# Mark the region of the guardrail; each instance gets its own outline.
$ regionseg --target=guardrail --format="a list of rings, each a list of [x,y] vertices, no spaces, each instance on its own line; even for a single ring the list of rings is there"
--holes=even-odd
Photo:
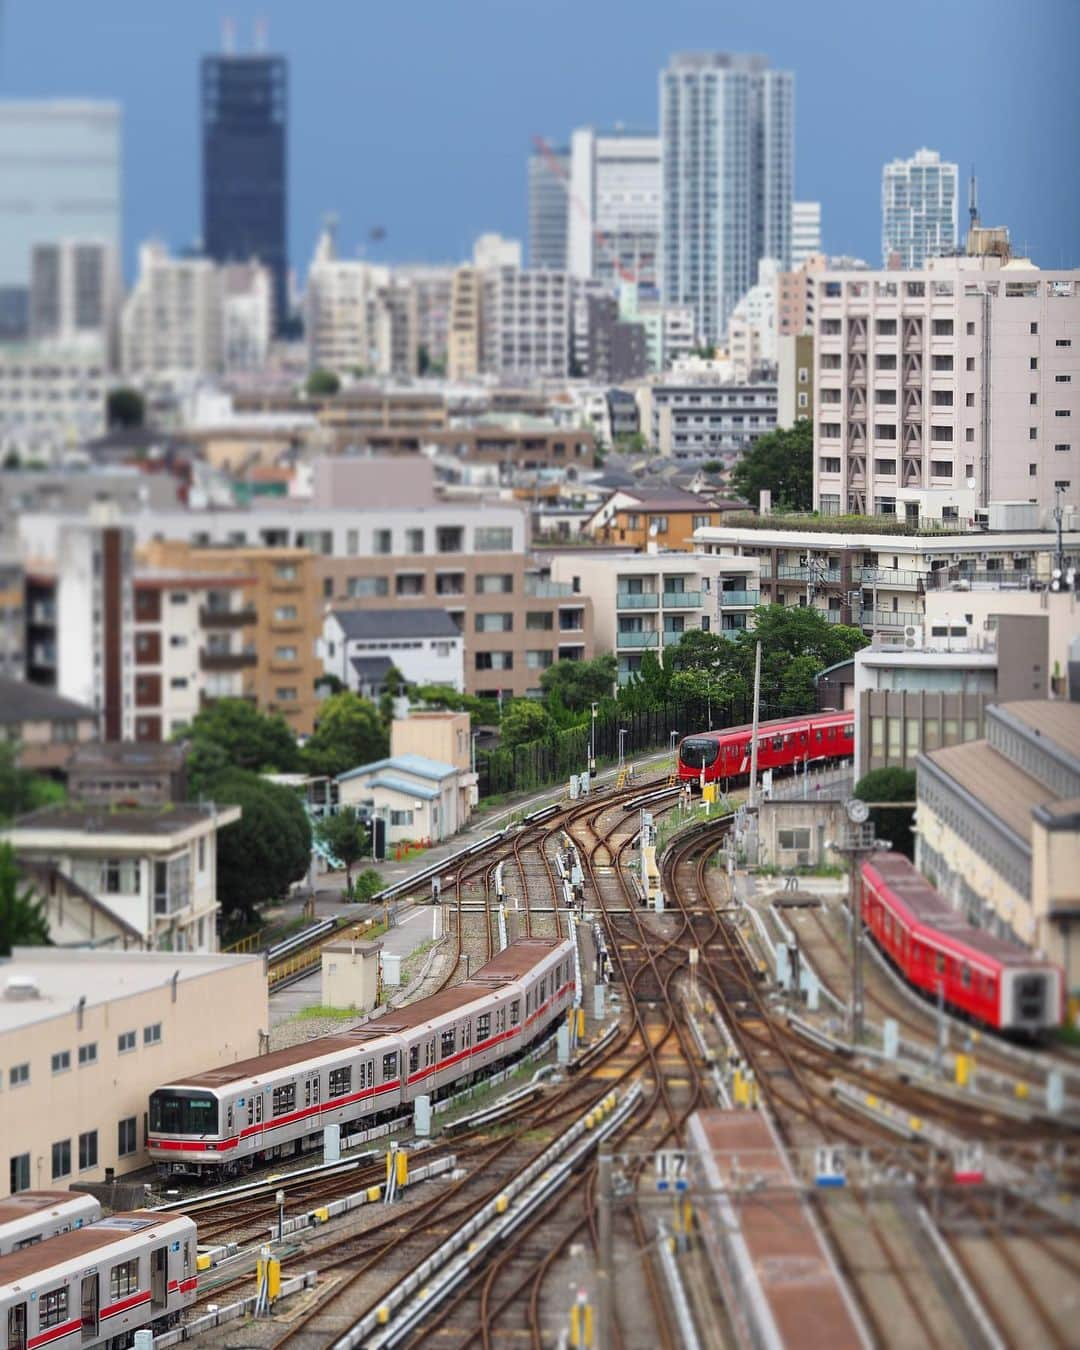
[[[319,938],[336,929],[338,925],[337,920],[331,917],[321,921],[273,945],[267,952],[267,959],[271,964],[293,952],[308,946]]]

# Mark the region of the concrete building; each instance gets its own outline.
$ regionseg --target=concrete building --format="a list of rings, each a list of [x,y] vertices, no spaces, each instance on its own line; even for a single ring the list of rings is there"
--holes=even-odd
[[[456,268],[451,264],[409,264],[394,267],[394,281],[407,285],[411,291],[415,314],[415,332],[418,362],[420,351],[426,355],[427,369],[417,371],[421,374],[447,374],[449,328],[453,283]]]
[[[119,261],[113,241],[65,239],[36,245],[32,248],[29,305],[29,336],[33,343],[54,345],[63,351],[80,345],[111,367],[116,365],[120,298],[122,286]]]
[[[884,166],[882,176],[882,264],[887,267],[893,259],[896,266],[906,271],[923,269],[929,258],[951,253],[958,244],[957,213],[958,166],[954,163],[943,162],[938,152],[923,148],[908,159],[897,159]]]
[[[605,383],[626,382],[644,377],[648,370],[645,330],[642,324],[620,319],[618,301],[612,296],[587,298],[587,352],[584,368],[585,378]]]
[[[660,131],[663,181],[662,278],[664,301],[694,306],[698,336],[711,343],[720,341],[736,303],[752,284],[761,258],[775,258],[786,271],[791,265],[791,217],[794,165],[794,77],[790,72],[771,70],[765,57],[712,53],[679,53],[660,74]]]
[[[475,379],[481,372],[481,325],[482,293],[481,274],[475,267],[465,266],[455,270],[452,284],[448,333],[447,373],[452,382]]]
[[[523,262],[522,246],[519,240],[505,237],[494,231],[480,235],[474,240],[472,265],[481,271],[509,268],[518,271],[522,270]]]
[[[266,365],[275,323],[273,277],[269,269],[258,262],[224,264],[222,268],[222,318],[224,367],[226,374],[260,369]]]
[[[759,383],[745,385],[725,384],[703,379],[699,381],[677,380],[673,374],[663,381],[639,386],[636,393],[639,405],[642,432],[650,446],[661,454],[679,460],[735,459],[760,436],[774,429],[776,424],[777,393],[775,384]]]
[[[140,937],[145,947],[171,951],[215,952],[218,948],[217,831],[240,819],[240,807],[198,804],[104,809],[100,805],[47,807],[18,818],[0,834],[13,847],[20,863],[52,865]],[[50,940],[58,947],[83,940],[80,930],[72,931],[65,920],[50,929]]]
[[[164,245],[153,240],[140,246],[138,278],[124,305],[121,327],[122,368],[126,376],[212,375],[221,373],[224,367],[222,272],[209,258],[171,258]]]
[[[74,746],[68,768],[68,787],[71,798],[79,803],[112,806],[163,806],[187,800],[187,747],[171,743],[149,746],[131,742],[96,742]]]
[[[461,631],[445,609],[421,608],[368,610],[335,608],[327,613],[323,622],[322,653],[324,670],[358,694],[382,684],[391,665],[396,668],[408,685],[441,685],[462,692],[464,688],[464,639]],[[476,615],[478,630],[488,632],[489,616]]]
[[[1060,485],[1067,503],[1080,503],[1080,363],[1074,343],[1080,330],[1080,272],[1043,272],[1025,260],[979,256],[932,259],[924,272],[824,273],[818,277],[815,323],[815,507],[824,512],[852,512],[949,522],[969,528],[992,503],[1034,503],[1044,525]]]
[[[587,126],[572,132],[570,148],[567,268],[573,277],[596,279],[612,290],[620,282],[630,283],[650,294],[658,294],[660,282],[661,180],[659,137],[618,129],[602,132]]]
[[[570,284],[566,273],[541,270],[526,270],[506,265],[482,269],[480,362],[481,372],[506,377],[544,377],[565,378],[569,373],[570,343]]]
[[[0,344],[0,455],[14,454],[22,461],[57,462],[65,453],[105,432],[107,395],[112,383],[105,352],[81,345],[62,349],[53,344]]]
[[[986,710],[986,738],[926,752],[917,760],[917,864],[969,921],[1025,943],[1064,965],[1068,990],[1080,989],[1080,951],[1072,933],[1080,913],[1076,882],[1080,842],[1080,702],[1026,700],[996,705]]]
[[[741,297],[729,317],[727,331],[728,355],[732,363],[734,379],[740,383],[749,382],[762,367],[774,368],[777,361],[777,320],[779,267],[775,259],[764,258],[759,261],[756,274],[758,280]]]
[[[570,152],[567,146],[550,146],[546,143],[533,149],[528,158],[528,236],[530,269],[567,270],[567,243],[569,214],[567,189],[570,167]]]
[[[333,229],[328,227],[321,234],[308,272],[305,296],[305,334],[310,368],[330,370],[343,375],[374,371],[377,364],[376,309],[379,291],[390,284],[389,269],[356,259],[338,258]]]
[[[778,336],[777,401],[777,429],[790,429],[797,421],[810,419],[813,414],[814,343],[812,335]]]
[[[396,755],[353,769],[337,778],[341,806],[352,806],[370,819],[382,816],[387,820],[387,843],[427,840],[435,844],[462,829],[468,817],[461,814],[462,799],[456,766],[430,759],[425,755],[409,753]]]
[[[121,1175],[146,1167],[145,1111],[150,1093],[159,1086],[213,1066],[224,1066],[259,1053],[268,1018],[267,990],[262,956],[230,956],[34,947],[17,949],[0,966],[0,1091],[5,1099],[3,1153],[0,1159],[0,1198],[32,1188],[105,1181],[106,1170]]]
[[[744,628],[758,599],[757,562],[752,559],[710,557],[700,553],[649,553],[561,551],[550,556],[551,580],[569,584],[574,593],[592,597],[597,653],[611,651],[617,655],[619,683],[626,683],[640,668],[644,652],[649,651],[663,664],[665,651],[680,641],[684,633],[698,629],[717,633]]]
[[[669,369],[678,359],[688,356],[696,344],[696,331],[694,311],[690,305],[674,305],[642,300],[635,285],[624,284],[619,287],[619,311],[621,319],[642,325],[645,335],[646,361],[648,370],[653,373],[661,373]]]
[[[819,254],[823,251],[822,238],[822,208],[820,202],[810,201],[792,201],[792,222],[791,267],[798,270],[811,255]]]
[[[25,578],[22,566],[16,561],[0,562],[0,679],[11,681],[22,681],[25,677],[26,666],[25,651],[25,623],[24,612]]]
[[[18,746],[18,762],[22,768],[44,773],[65,772],[79,744],[97,740],[99,718],[95,710],[19,679],[0,677],[0,739]]]
[[[725,513],[741,504],[718,502],[708,495],[668,488],[623,488],[607,494],[602,502],[587,518],[581,532],[602,544],[612,544],[643,551],[651,547],[671,551],[697,551],[694,535],[697,530],[722,524]]]

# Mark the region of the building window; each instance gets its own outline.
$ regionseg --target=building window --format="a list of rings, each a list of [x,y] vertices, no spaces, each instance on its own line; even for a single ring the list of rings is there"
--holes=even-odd
[[[97,1062],[98,1056],[98,1051],[97,1042],[81,1045],[78,1050],[78,1062],[80,1067],[88,1066]]]
[[[156,1045],[160,1043],[162,1038],[162,1024],[160,1022],[144,1026],[143,1037],[143,1042],[144,1046]]]
[[[951,477],[953,471],[951,462],[946,461],[931,461],[931,476],[936,477]]]
[[[546,669],[552,665],[554,660],[553,653],[549,650],[527,650],[526,655],[526,667],[531,670],[540,669]]]
[[[9,1190],[13,1194],[30,1189],[30,1153],[11,1156],[9,1167]]]
[[[975,358],[970,356],[965,359],[965,368],[967,372],[974,372],[975,368]],[[951,364],[949,368],[951,370]]]
[[[497,632],[511,632],[513,628],[513,614],[509,612],[499,613],[478,613],[475,617],[475,623],[476,631],[480,633]]]
[[[79,1135],[79,1170],[83,1171],[98,1167],[98,1134],[96,1129]]]
[[[1029,469],[1028,467],[1029,476],[1033,477],[1037,476],[1037,463],[1029,463]]]
[[[136,1046],[136,1032],[133,1030],[122,1033],[118,1036],[118,1053],[122,1054],[135,1050]]]
[[[931,427],[931,440],[937,442],[951,442],[953,439],[953,430],[952,426],[945,426],[935,425]]]
[[[552,631],[554,626],[553,614],[549,611],[532,611],[526,613],[526,629],[530,631]]]
[[[422,529],[410,528],[405,530],[405,551],[410,554],[424,554],[424,533]]]
[[[1038,358],[1033,356],[1029,360],[1029,369],[1032,371],[1036,371],[1038,368]]]
[[[347,579],[346,586],[346,595],[350,598],[386,597],[389,593],[389,580],[385,577],[352,577]]]
[[[974,442],[974,428],[965,428],[965,442]]]
[[[496,670],[508,671],[513,669],[513,653],[506,651],[481,651],[475,653],[475,669],[479,671]]]
[[[54,1075],[62,1073],[70,1070],[71,1064],[71,1056],[70,1051],[65,1051],[54,1053],[51,1058],[51,1070]]]
[[[391,826],[404,827],[411,827],[413,823],[414,812],[410,809],[404,810],[394,810],[392,809],[390,813],[390,820]]]
[[[135,1116],[119,1120],[118,1127],[118,1153],[121,1157],[131,1155],[137,1151],[137,1124]]]
[[[1066,348],[1071,347],[1071,339],[1055,339],[1055,346],[1061,348]]]
[[[298,658],[298,649],[294,646],[279,646],[275,648],[275,660],[281,662],[295,662]]]
[[[388,529],[378,529],[373,532],[373,545],[372,550],[374,554],[389,555],[392,551],[392,532]]]
[[[460,553],[464,551],[464,530],[460,527],[441,526],[436,528],[435,538],[436,542],[436,551],[441,554],[452,553]]]
[[[896,459],[876,459],[874,462],[874,471],[876,475],[883,476],[895,476],[896,470]]]
[[[778,847],[782,850],[809,850],[811,841],[811,832],[809,828],[789,828],[778,830]]]
[[[282,605],[276,607],[274,611],[274,622],[292,622],[297,620],[298,612],[296,605]]]
[[[1055,417],[1060,418],[1066,418],[1071,416],[1071,409],[1057,409],[1055,412]]]
[[[395,592],[397,596],[402,597],[420,596],[424,594],[424,588],[425,578],[423,574],[417,573],[400,573],[395,578]]]
[[[1038,427],[1029,427],[1029,440],[1033,441],[1038,439]]]
[[[953,336],[954,330],[954,325],[952,319],[934,319],[932,325],[932,335],[936,337],[949,337]]]
[[[496,594],[510,594],[513,590],[513,574],[479,574],[476,579],[476,591],[477,595]]]
[[[878,336],[884,337],[895,336],[897,332],[897,324],[895,319],[877,319],[875,326],[875,331]]]
[[[13,1088],[28,1084],[30,1080],[30,1066],[28,1062],[13,1065],[9,1072],[9,1087]]]
[[[71,1143],[70,1139],[52,1143],[51,1154],[51,1176],[53,1181],[71,1174]]]
[[[511,527],[478,527],[474,533],[474,545],[475,551],[480,552],[489,551],[510,552],[513,547],[513,531]]]
[[[1054,447],[1055,452],[1060,452],[1067,453],[1070,451],[1071,447],[1069,443],[1056,443]]]
[[[283,582],[289,582],[296,581],[298,577],[298,568],[296,564],[287,564],[281,563],[274,566],[274,579]]]
[[[932,370],[938,373],[953,372],[954,364],[953,357],[950,355],[934,355],[932,358]],[[973,358],[969,358],[973,364],[967,368],[974,369],[973,362]]]
[[[1055,377],[1055,382],[1060,383],[1067,383],[1071,382],[1071,374],[1057,374]]]

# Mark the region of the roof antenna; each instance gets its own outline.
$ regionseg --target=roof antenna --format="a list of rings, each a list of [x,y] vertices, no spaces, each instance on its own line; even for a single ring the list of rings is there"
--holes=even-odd
[[[236,41],[236,25],[234,19],[227,17],[222,20],[222,46],[223,54],[230,56],[235,55]]]
[[[977,181],[973,165],[969,181],[969,201],[968,205],[969,225],[972,230],[979,227],[979,217],[977,201]]]

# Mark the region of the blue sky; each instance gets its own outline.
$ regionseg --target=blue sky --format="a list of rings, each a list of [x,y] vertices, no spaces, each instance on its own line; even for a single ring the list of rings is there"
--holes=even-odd
[[[222,17],[233,16],[244,48],[257,15],[268,19],[271,49],[285,52],[291,62],[290,247],[293,263],[305,268],[324,211],[339,212],[341,249],[349,254],[375,224],[388,231],[375,256],[392,260],[460,258],[483,229],[525,236],[525,159],[534,133],[558,139],[581,124],[656,125],[658,71],[674,49],[758,50],[796,73],[796,195],[823,200],[826,248],[879,260],[881,164],[926,144],[978,172],[984,221],[1009,224],[1015,241],[1044,266],[1080,265],[1080,109],[1076,71],[1080,40],[1080,0],[901,0],[760,0],[754,5],[701,0],[383,0],[1,0],[0,97],[94,96],[118,99],[125,109],[125,243],[129,261],[138,240],[154,233],[181,247],[197,236],[198,226],[197,58],[219,48]]]

